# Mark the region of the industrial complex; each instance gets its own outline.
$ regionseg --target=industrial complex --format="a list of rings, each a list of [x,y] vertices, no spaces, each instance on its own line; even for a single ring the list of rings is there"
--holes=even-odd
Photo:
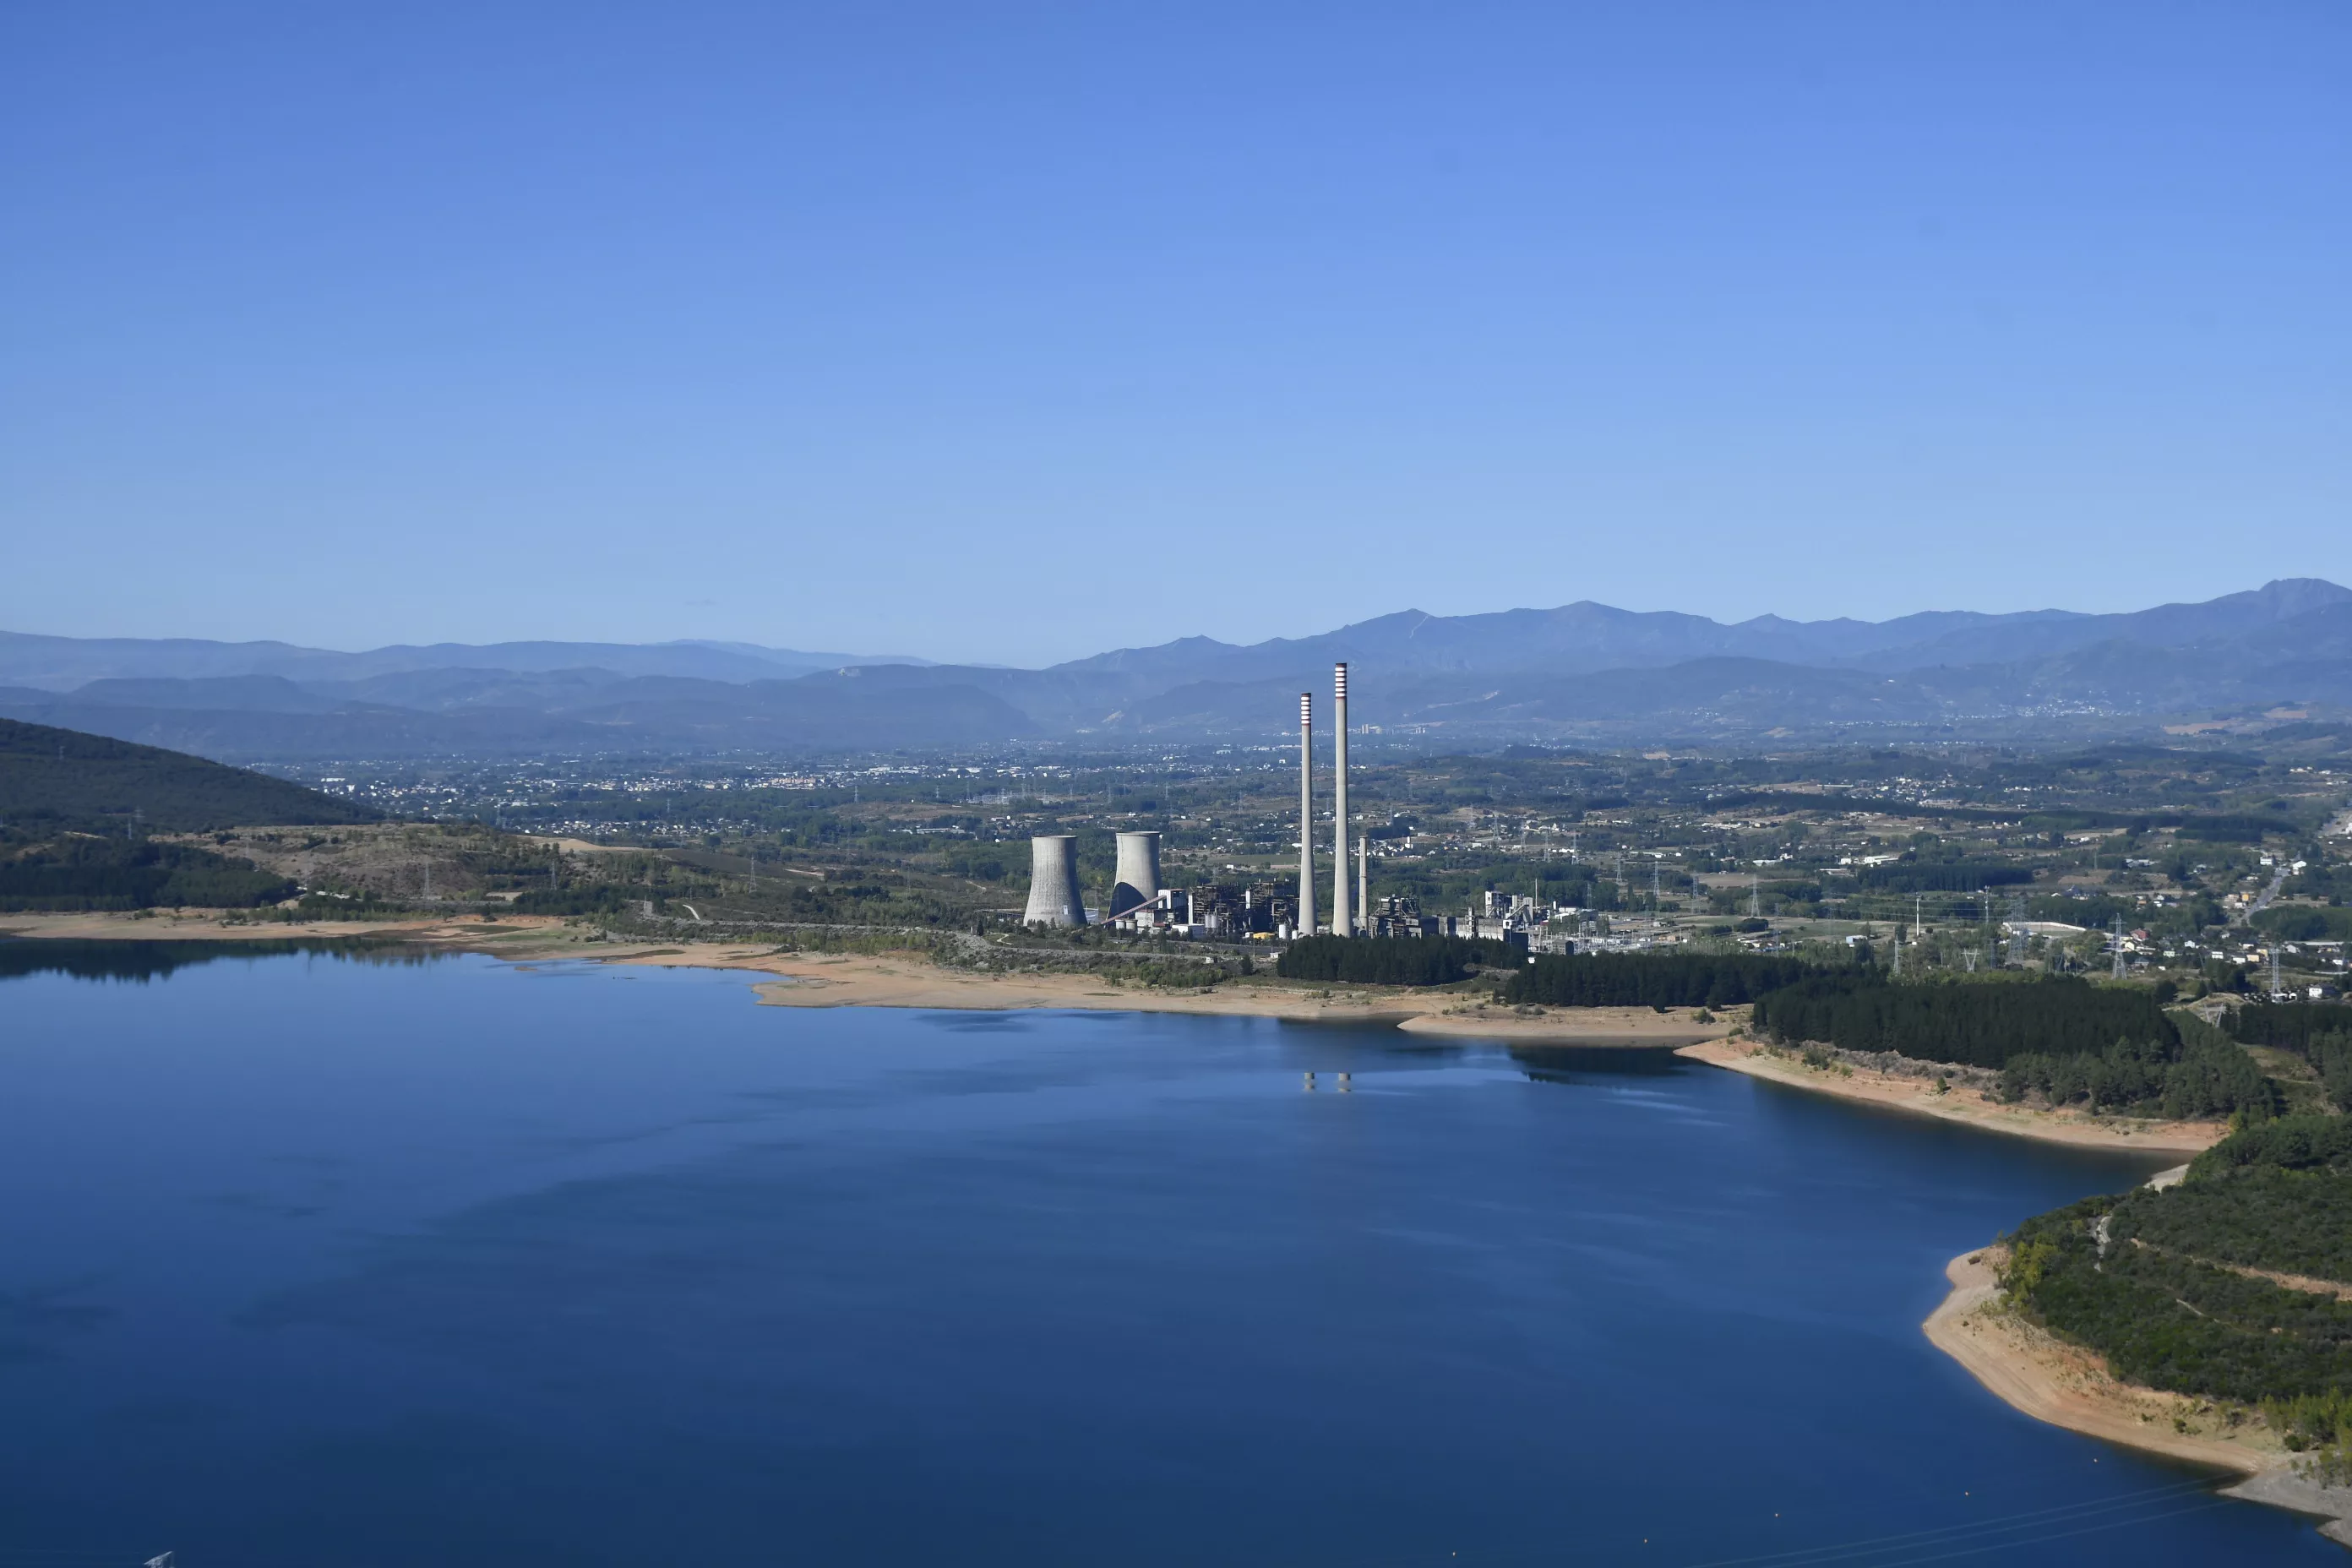
[[[1299,872],[1296,891],[1248,885],[1220,885],[1186,889],[1161,887],[1159,831],[1118,832],[1114,885],[1102,917],[1116,928],[1169,935],[1290,938],[1324,932],[1344,935],[1369,929],[1369,902],[1364,888],[1369,861],[1360,855],[1353,902],[1348,862],[1347,664],[1335,665],[1332,920],[1319,924],[1316,915],[1312,695],[1299,694]],[[1024,922],[1047,926],[1084,926],[1093,918],[1083,903],[1072,835],[1033,836],[1032,881]]]
[[[1024,923],[1051,927],[1078,927],[1100,921],[1122,931],[1181,938],[1287,940],[1318,934],[1393,937],[1467,936],[1496,938],[1535,950],[1566,943],[1545,935],[1547,925],[1565,911],[1543,908],[1526,896],[1486,894],[1484,910],[1475,907],[1459,916],[1425,915],[1412,898],[1391,896],[1375,901],[1370,895],[1369,837],[1353,834],[1356,867],[1349,868],[1351,826],[1348,801],[1348,665],[1334,666],[1333,765],[1329,822],[1330,902],[1328,919],[1319,917],[1316,892],[1317,810],[1312,693],[1299,694],[1299,826],[1297,886],[1219,883],[1176,889],[1161,885],[1159,830],[1118,831],[1114,881],[1106,908],[1089,911],[1082,899],[1074,834],[1049,834],[1032,837],[1033,866]]]

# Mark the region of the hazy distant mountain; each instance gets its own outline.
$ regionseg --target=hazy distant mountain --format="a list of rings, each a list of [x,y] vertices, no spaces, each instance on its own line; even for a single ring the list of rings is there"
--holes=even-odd
[[[158,678],[180,679],[269,675],[307,681],[353,681],[391,674],[455,668],[530,673],[593,667],[623,676],[668,675],[727,681],[771,679],[857,664],[927,662],[899,656],[840,654],[761,647],[747,644],[688,641],[648,645],[548,642],[397,646],[354,653],[309,648],[279,642],[226,643],[195,639],[76,638],[0,632],[0,684],[68,690],[99,679]]]
[[[1304,639],[1276,639],[1243,647],[1194,637],[1150,648],[1122,650],[1055,667],[1057,671],[1207,679],[1249,679],[1318,669],[1342,658],[1373,675],[1409,670],[1497,673],[1528,670],[1571,673],[1609,668],[1658,667],[1712,658],[1759,658],[1801,665],[1853,664],[1893,670],[1944,664],[2004,663],[2116,639],[2170,645],[2253,631],[2331,605],[2352,603],[2352,591],[2315,579],[2301,578],[2206,602],[2118,615],[2087,615],[2053,610],[2001,615],[1934,611],[1877,623],[1843,619],[1806,623],[1765,616],[1729,625],[1675,612],[1631,612],[1584,601],[1558,608],[1446,617],[1406,610]]]
[[[1294,721],[1296,691],[1328,691],[1331,662],[1346,658],[1355,678],[1352,720],[1470,734],[1595,726],[1681,735],[1765,732],[1786,726],[1962,725],[2089,708],[2130,713],[2278,700],[2352,701],[2352,592],[2318,580],[2294,580],[2207,602],[2106,616],[2044,610],[2001,616],[1939,611],[1885,622],[1753,620],[1729,626],[1681,613],[1635,613],[1591,604],[1456,617],[1402,612],[1315,637],[1241,647],[1199,638],[1106,654],[1039,671],[985,671],[959,667],[853,672],[871,681],[969,683],[1003,698],[1047,728],[1113,735],[1274,734]]]
[[[593,672],[603,679],[530,684],[520,679],[497,694],[507,700],[414,707],[322,695],[268,677],[100,682],[69,694],[0,687],[0,715],[231,761],[497,757],[729,751],[830,752],[898,747],[957,747],[1034,737],[1042,731],[1024,711],[971,686],[950,682],[889,691],[847,683],[766,680],[745,683]]]
[[[2298,700],[2352,704],[2352,590],[2305,578],[2207,601],[2123,614],[1932,612],[1882,622],[1755,619],[1729,625],[1673,612],[1630,612],[1591,603],[1448,618],[1405,611],[1309,637],[1237,646],[1201,637],[1108,653],[1038,670],[937,665],[703,643],[443,645],[337,655],[277,644],[103,641],[0,636],[0,713],[226,758],[492,756],[609,752],[830,751],[964,746],[1059,736],[1118,742],[1223,737],[1266,740],[1292,732],[1297,690],[1327,691],[1333,660],[1352,664],[1356,722],[1471,742],[1514,738],[1619,740],[1979,730]]]

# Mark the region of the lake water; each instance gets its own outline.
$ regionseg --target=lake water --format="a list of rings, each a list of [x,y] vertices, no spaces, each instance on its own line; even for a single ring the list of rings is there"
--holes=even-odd
[[[15,972],[0,988],[0,1563],[130,1564],[176,1549],[181,1568],[667,1563],[1385,1564],[2013,1563],[2343,1562],[2304,1521],[2212,1497],[2201,1478],[2030,1421],[1996,1401],[1921,1337],[1948,1258],[2039,1209],[2134,1182],[2158,1163],[2058,1151],[1846,1106],[1653,1055],[1430,1046],[1387,1030],[1150,1016],[788,1010],[756,1006],[742,975],[446,959],[404,965],[297,955],[203,963],[137,982]]]

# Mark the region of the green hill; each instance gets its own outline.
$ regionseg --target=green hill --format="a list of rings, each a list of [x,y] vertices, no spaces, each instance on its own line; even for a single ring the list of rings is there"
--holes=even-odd
[[[2094,1197],[2027,1221],[2017,1231],[2003,1282],[2014,1302],[2053,1333],[2098,1352],[2122,1381],[2262,1409],[2291,1450],[2314,1451],[2318,1474],[2340,1483],[2352,1478],[2352,1305],[2334,1287],[2352,1282],[2352,1119],[2304,1114],[2244,1128],[2197,1158],[2179,1185]]]
[[[135,823],[154,833],[196,832],[243,825],[338,825],[379,820],[380,812],[289,783],[184,754],[71,731],[0,719],[0,824],[19,834],[44,835],[69,831],[118,835]]]

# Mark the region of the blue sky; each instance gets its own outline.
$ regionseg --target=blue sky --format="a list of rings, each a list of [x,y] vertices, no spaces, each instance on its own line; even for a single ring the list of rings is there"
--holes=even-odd
[[[269,637],[347,648],[398,640],[709,637],[1028,664],[1198,633],[1236,640],[1306,633],[1407,606],[1446,614],[1593,599],[1716,615],[1886,616],[1931,607],[2123,609],[2352,567],[2352,13],[2338,0],[1948,5],[1792,3],[1555,5],[110,6],[92,1],[0,16],[0,628],[77,635]]]

